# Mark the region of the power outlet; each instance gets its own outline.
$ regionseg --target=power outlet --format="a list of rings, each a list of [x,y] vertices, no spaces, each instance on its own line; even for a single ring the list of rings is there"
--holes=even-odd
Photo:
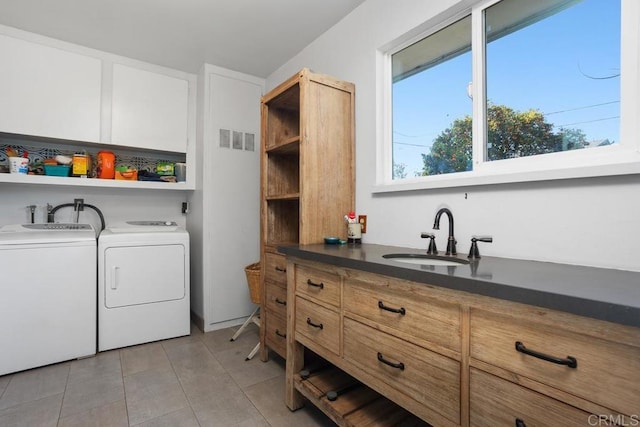
[[[367,223],[367,216],[365,215],[359,215],[358,217],[358,221],[361,225],[361,231],[362,233],[366,233]]]

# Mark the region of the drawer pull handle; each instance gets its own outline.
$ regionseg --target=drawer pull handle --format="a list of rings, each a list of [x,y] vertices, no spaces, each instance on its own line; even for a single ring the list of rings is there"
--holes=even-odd
[[[280,300],[277,296],[275,299],[275,301],[276,303],[282,305],[286,306],[286,301],[284,301]]]
[[[282,268],[278,266],[275,266],[275,270],[279,272],[286,272],[286,268]]]
[[[515,427],[526,427],[526,425],[524,421],[518,418],[516,418],[515,421]]]
[[[561,365],[565,365],[570,368],[577,368],[577,359],[571,356],[568,356],[564,359],[558,358],[551,356],[532,350],[526,348],[522,342],[516,340],[515,345],[515,349],[519,352],[553,363]]]
[[[286,338],[286,333],[282,333],[277,329],[276,328],[275,333],[276,335],[282,338]]]
[[[323,325],[322,323],[318,324],[313,323],[310,318],[307,318],[306,323],[311,326],[316,328],[323,329]]]
[[[385,306],[383,302],[382,301],[378,301],[378,307],[381,309],[395,313],[397,313],[403,316],[406,314],[406,310],[402,307],[398,309],[393,308]]]
[[[307,283],[307,285],[320,288],[321,289],[325,288],[324,287],[324,285],[322,282],[318,283],[313,282],[311,279],[308,279],[306,283]]]
[[[379,352],[377,354],[377,360],[387,365],[397,369],[404,370],[405,368],[404,364],[402,362],[398,363],[391,362],[385,359],[383,355]]]

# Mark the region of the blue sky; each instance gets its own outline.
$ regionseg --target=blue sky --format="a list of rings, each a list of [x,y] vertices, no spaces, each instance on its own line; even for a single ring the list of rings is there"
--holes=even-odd
[[[620,5],[618,0],[585,0],[568,9],[490,43],[487,50],[487,92],[489,100],[494,103],[507,105],[517,110],[537,109],[545,114],[547,121],[556,124],[556,130],[560,127],[581,129],[587,136],[587,140],[607,139],[619,142],[619,77],[607,78],[619,74],[620,54]],[[394,104],[393,130],[394,150],[394,162],[407,164],[408,177],[414,176],[414,171],[422,169],[421,153],[428,153],[433,139],[456,119],[471,114],[472,103],[466,92],[467,85],[471,80],[471,53],[466,53],[447,62],[394,84],[393,90]]]

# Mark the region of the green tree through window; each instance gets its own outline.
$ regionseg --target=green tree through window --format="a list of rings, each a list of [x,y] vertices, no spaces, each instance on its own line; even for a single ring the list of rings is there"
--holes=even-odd
[[[537,110],[531,109],[520,112],[503,105],[490,105],[487,112],[488,136],[487,157],[492,160],[497,160],[535,155],[582,148],[587,146],[586,136],[580,129],[561,129],[557,132],[553,131],[554,125],[546,121],[544,115]],[[468,116],[454,120],[451,126],[439,134],[435,139],[429,154],[422,154],[423,165],[422,176],[468,171],[472,170],[472,117]]]

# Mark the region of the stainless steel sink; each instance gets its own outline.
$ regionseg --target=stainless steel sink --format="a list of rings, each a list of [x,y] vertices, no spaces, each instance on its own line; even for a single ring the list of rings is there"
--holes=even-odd
[[[391,254],[387,254],[383,255],[383,258],[399,262],[417,265],[434,266],[453,266],[466,265],[470,263],[468,260],[449,256],[420,254],[404,253],[395,253]]]

